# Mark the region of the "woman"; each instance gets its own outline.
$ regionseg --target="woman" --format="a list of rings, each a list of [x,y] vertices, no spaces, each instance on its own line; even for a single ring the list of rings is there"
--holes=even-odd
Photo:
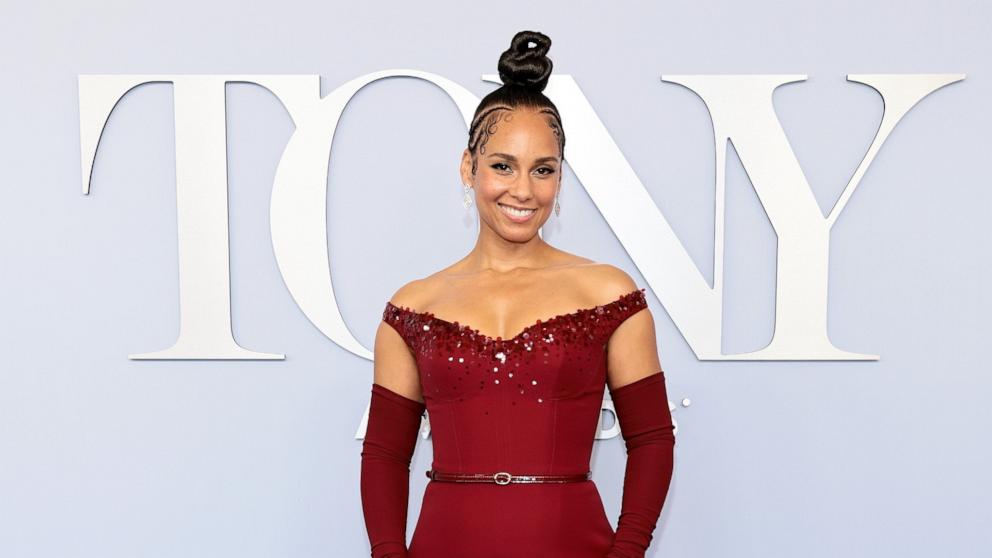
[[[461,163],[467,208],[473,191],[481,223],[475,249],[451,266],[399,288],[387,304],[375,340],[374,378],[361,467],[361,494],[372,557],[485,558],[506,557],[631,558],[645,555],[671,482],[675,440],[652,318],[641,290],[624,271],[551,247],[537,233],[553,211],[558,214],[565,137],[557,109],[542,92],[552,69],[547,35],[524,30],[516,35],[497,66],[504,85],[486,96],[477,108]],[[628,454],[617,531],[612,529],[588,469],[605,387],[609,387]],[[424,410],[430,418],[434,457],[418,521],[408,551],[406,544],[409,468]]]

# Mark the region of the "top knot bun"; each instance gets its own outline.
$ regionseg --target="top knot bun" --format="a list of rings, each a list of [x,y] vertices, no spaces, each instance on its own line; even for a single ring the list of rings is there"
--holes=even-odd
[[[535,31],[520,31],[512,39],[510,48],[501,54],[498,65],[498,72],[504,86],[515,86],[536,92],[542,92],[545,88],[552,71],[553,63],[546,55],[551,45],[551,39],[542,33]]]

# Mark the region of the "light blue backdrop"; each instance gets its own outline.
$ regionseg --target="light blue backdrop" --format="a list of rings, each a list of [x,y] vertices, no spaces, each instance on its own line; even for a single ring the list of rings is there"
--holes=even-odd
[[[171,346],[178,328],[176,209],[171,85],[145,85],[123,97],[105,130],[88,198],[80,188],[77,75],[92,73],[320,74],[323,93],[361,74],[388,68],[414,68],[442,74],[482,96],[495,86],[482,82],[516,30],[537,29],[551,36],[555,72],[572,74],[705,276],[712,280],[714,153],[709,113],[691,90],[659,80],[663,73],[800,73],[810,79],[775,90],[776,110],[824,213],[830,209],[868,147],[882,113],[881,99],[872,89],[844,81],[847,73],[967,73],[966,79],[929,95],[898,124],[832,232],[829,335],[838,348],[882,355],[878,362],[699,362],[573,176],[566,173],[560,221],[548,225],[545,238],[561,248],[622,267],[648,290],[672,402],[693,401],[674,413],[680,427],[675,478],[649,557],[978,557],[990,553],[990,377],[979,349],[988,338],[991,186],[985,168],[990,152],[990,5],[978,1],[692,2],[305,3],[177,2],[5,3],[0,17],[2,201],[0,299],[0,557],[360,557],[369,554],[358,490],[360,441],[353,438],[369,396],[372,365],[328,341],[293,304],[276,268],[269,235],[268,205],[275,166],[293,127],[279,101],[258,85],[228,85],[231,265],[234,334],[243,347],[287,354],[285,362],[129,361],[127,355]],[[385,302],[399,284],[435,271],[471,249],[475,231],[464,215],[457,167],[466,126],[443,91],[415,79],[387,79],[363,89],[347,108],[331,156],[328,213],[332,273],[344,316],[355,336],[369,347]],[[775,236],[733,151],[728,166],[725,353],[764,347],[773,329]],[[612,523],[617,522],[624,448],[617,438],[596,443],[592,469]],[[413,464],[409,536],[417,516],[432,451],[421,442]]]

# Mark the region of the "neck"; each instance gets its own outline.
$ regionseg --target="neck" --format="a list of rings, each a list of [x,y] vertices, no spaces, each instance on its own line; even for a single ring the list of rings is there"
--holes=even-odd
[[[487,227],[483,226],[476,243],[472,250],[463,260],[466,270],[474,272],[489,271],[500,273],[505,273],[524,268],[537,269],[552,265],[556,250],[536,234],[524,241],[518,242],[504,238]]]

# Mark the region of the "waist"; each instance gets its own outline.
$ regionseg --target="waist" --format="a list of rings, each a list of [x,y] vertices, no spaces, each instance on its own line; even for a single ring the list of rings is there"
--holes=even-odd
[[[515,474],[508,471],[468,473],[459,473],[439,471],[435,469],[429,469],[424,472],[431,481],[452,482],[470,482],[493,483],[499,485],[505,485],[513,483],[558,483],[581,482],[591,479],[591,470],[584,473],[551,475],[537,474]]]

